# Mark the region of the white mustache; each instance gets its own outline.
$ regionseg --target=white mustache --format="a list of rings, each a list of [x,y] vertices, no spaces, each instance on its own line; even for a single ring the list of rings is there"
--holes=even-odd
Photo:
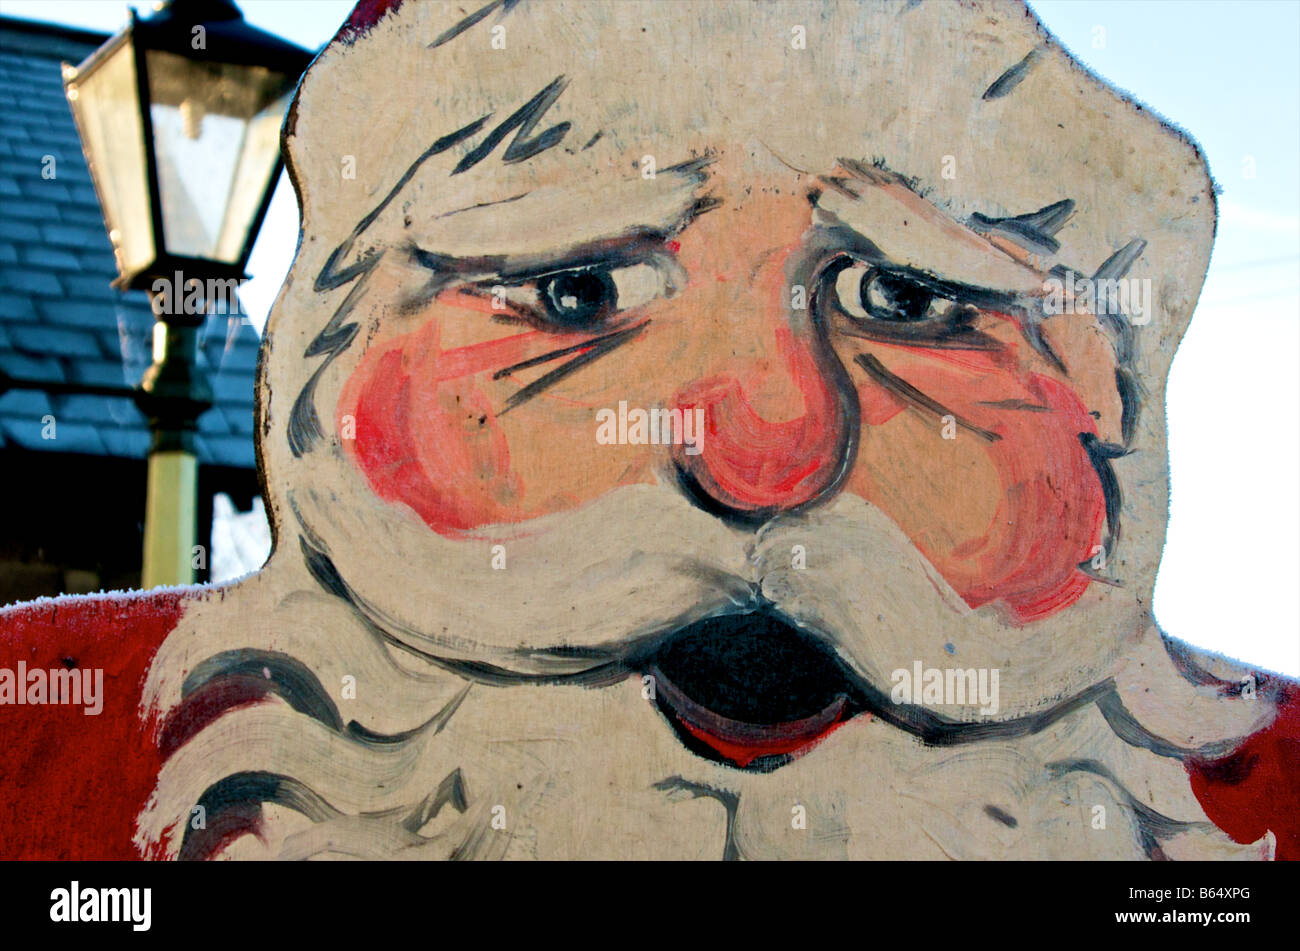
[[[971,610],[891,520],[860,497],[844,496],[804,515],[782,516],[756,531],[734,528],[695,507],[672,487],[639,485],[617,489],[578,510],[452,540],[435,536],[417,520],[380,503],[360,512],[317,505],[301,495],[294,504],[315,536],[365,538],[366,544],[325,551],[357,608],[396,645],[440,660],[487,663],[510,675],[559,677],[596,669],[686,624],[716,614],[771,608],[825,639],[862,679],[887,691],[891,671],[921,660],[935,667],[953,660],[941,650],[950,629],[995,642],[1005,627],[993,609]],[[427,565],[403,586],[400,601],[394,599],[390,565]],[[807,567],[796,567],[795,546],[802,546]],[[494,545],[505,565],[493,570]]]
[[[315,497],[299,495],[294,504],[311,533],[323,539],[347,537],[365,542],[324,548],[354,602],[371,621],[408,647],[445,659],[496,663],[519,673],[554,674],[593,666],[593,658],[619,655],[638,639],[713,613],[741,609],[753,601],[755,589],[746,549],[747,532],[738,532],[697,509],[675,491],[645,485],[620,488],[573,512],[539,518],[524,525],[485,529],[458,539],[441,538],[408,514],[378,502],[360,512],[319,505]],[[424,567],[401,586],[392,585],[392,564]],[[493,569],[493,556],[504,557],[504,568]],[[401,589],[400,604],[391,593]]]

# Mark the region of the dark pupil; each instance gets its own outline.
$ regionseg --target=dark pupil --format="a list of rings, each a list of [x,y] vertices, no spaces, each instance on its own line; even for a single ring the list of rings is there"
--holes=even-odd
[[[606,316],[615,306],[617,294],[612,280],[607,272],[594,270],[564,272],[544,278],[539,287],[540,294],[550,318],[557,323],[567,325],[580,325],[592,323]]]
[[[898,321],[917,321],[925,318],[933,295],[923,287],[902,277],[873,269],[864,274],[859,289],[862,305],[872,317],[883,320]]]

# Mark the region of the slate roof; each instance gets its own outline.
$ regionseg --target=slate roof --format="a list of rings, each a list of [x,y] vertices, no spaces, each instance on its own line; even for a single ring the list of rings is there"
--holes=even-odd
[[[81,63],[108,35],[0,16],[0,371],[14,379],[102,385],[136,385],[151,361],[153,316],[145,292],[120,293],[109,286],[116,273],[115,260],[62,85],[61,62]],[[57,395],[38,390],[12,388],[0,394],[0,450],[15,448],[137,458],[146,456],[150,440],[147,423],[128,398],[96,395]],[[199,355],[214,392],[216,405],[200,418],[197,450],[200,464],[255,468],[253,433],[254,376],[259,337],[245,317],[212,314],[203,330]],[[42,416],[56,418],[56,439],[42,438]],[[54,179],[41,177],[48,156],[54,156]]]

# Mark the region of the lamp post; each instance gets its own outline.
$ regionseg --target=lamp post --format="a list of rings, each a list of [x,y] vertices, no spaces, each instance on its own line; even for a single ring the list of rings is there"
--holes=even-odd
[[[231,0],[168,0],[143,20],[132,9],[130,24],[77,66],[64,65],[64,84],[114,250],[118,271],[115,288],[149,290],[155,315],[153,361],[133,394],[151,427],[142,587],[192,582],[196,523],[197,464],[194,439],[199,415],[212,406],[212,391],[197,361],[198,334],[208,313],[237,304],[236,292],[282,167],[278,136],[294,87],[314,54],[247,24]]]

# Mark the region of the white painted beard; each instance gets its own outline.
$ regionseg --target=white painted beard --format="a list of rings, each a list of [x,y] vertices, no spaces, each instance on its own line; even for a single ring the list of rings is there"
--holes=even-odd
[[[1096,703],[1084,702],[1051,716],[1049,729],[1016,730],[1016,719],[1058,707],[1111,675],[1122,638],[1137,628],[1130,598],[1106,588],[1050,620],[1016,630],[992,608],[970,611],[892,523],[863,501],[845,497],[803,516],[784,518],[755,533],[727,527],[663,486],[620,489],[574,513],[456,541],[438,538],[408,514],[376,501],[363,511],[342,512],[301,489],[293,498],[305,541],[281,548],[265,571],[217,600],[195,604],[160,651],[147,684],[146,709],[162,714],[179,707],[186,679],[232,663],[277,666],[282,658],[309,671],[320,697],[246,705],[211,722],[171,756],[139,824],[139,845],[173,855],[205,852],[193,807],[217,810],[250,794],[238,777],[260,776],[261,837],[244,836],[226,850],[233,857],[765,858],[770,857],[1021,858],[1261,855],[1271,846],[1237,847],[1207,822],[1176,756],[1122,738]],[[627,648],[708,615],[750,610],[762,604],[818,635],[863,682],[889,696],[890,672],[898,667],[989,666],[1001,670],[1000,715],[982,718],[977,709],[929,711],[958,724],[1012,723],[1008,731],[935,744],[869,713],[856,717],[773,773],[746,772],[688,751],[643,693],[639,675],[617,665]],[[223,626],[233,598],[255,622],[235,632]],[[602,666],[616,675],[572,683],[554,682]],[[1133,791],[1155,787],[1164,799],[1138,801]],[[492,569],[493,545],[505,545],[504,568]],[[314,579],[302,565],[317,555]],[[394,586],[395,567],[410,579]]]
[[[514,673],[537,676],[572,674],[624,656],[631,647],[707,616],[770,608],[821,638],[870,686],[888,695],[893,671],[914,666],[1000,669],[999,717],[1015,717],[1063,702],[1109,677],[1122,640],[1150,622],[1137,592],[1096,584],[1076,605],[1030,625],[1015,625],[996,604],[971,610],[891,519],[859,497],[844,495],[804,514],[782,516],[756,530],[731,527],[692,505],[674,485],[638,485],[618,489],[572,512],[540,518],[524,524],[489,528],[455,540],[438,537],[406,509],[374,500],[362,510],[342,509],[330,501],[336,494],[296,489],[291,503],[309,543],[325,555],[360,611],[400,647],[444,660],[494,665]],[[981,719],[974,706],[968,711],[946,711],[948,719]],[[392,584],[395,570],[407,576],[401,585]],[[351,490],[341,497],[374,498]]]
[[[182,830],[206,790],[228,777],[267,773],[284,778],[257,837],[246,836],[225,851],[230,858],[446,859],[451,858],[623,859],[816,858],[986,859],[1271,857],[1272,839],[1238,847],[1206,821],[1187,784],[1180,760],[1157,757],[1118,738],[1094,706],[1084,707],[1037,735],[958,747],[925,747],[908,734],[871,717],[858,717],[832,734],[812,753],[771,774],[745,773],[687,752],[654,713],[635,679],[601,691],[569,686],[471,688],[450,717],[395,743],[363,743],[279,704],[235,711],[212,725],[170,759],[140,826],[140,844],[157,843],[172,824],[169,854],[179,854]],[[1183,790],[1154,803],[1135,799],[1133,790]]]

